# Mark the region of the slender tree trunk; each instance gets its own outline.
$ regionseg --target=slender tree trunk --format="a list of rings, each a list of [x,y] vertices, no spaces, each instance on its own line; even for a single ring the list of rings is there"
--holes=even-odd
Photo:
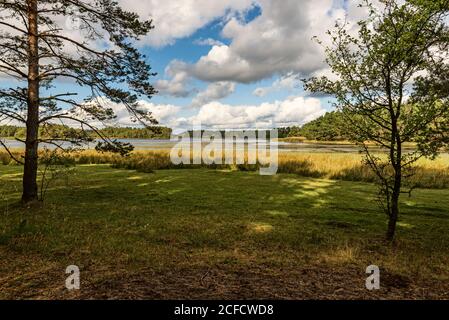
[[[393,124],[393,137],[396,153],[392,152],[391,155],[391,161],[393,165],[395,174],[394,177],[394,183],[391,201],[391,205],[389,219],[387,234],[387,241],[393,241],[395,236],[397,223],[399,214],[399,200],[401,192],[402,184],[402,144],[401,140],[397,126],[397,119],[394,119]]]
[[[392,196],[391,210],[389,218],[387,234],[387,240],[390,241],[394,240],[396,230],[396,226],[399,214],[399,196],[394,194]]]
[[[23,181],[23,189],[22,202],[27,203],[38,200],[37,174],[38,166],[38,139],[39,117],[39,60],[38,37],[38,15],[37,0],[27,0],[28,16],[28,81],[27,104],[27,119],[26,126],[27,130],[26,139],[26,144]]]

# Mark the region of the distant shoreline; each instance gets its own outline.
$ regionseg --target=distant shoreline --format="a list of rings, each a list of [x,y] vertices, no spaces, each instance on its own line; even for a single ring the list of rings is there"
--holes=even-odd
[[[356,143],[346,140],[309,140],[303,137],[289,137],[285,138],[281,138],[277,139],[278,142],[282,142],[294,144],[305,144],[326,145],[347,145],[356,146]],[[404,143],[404,146],[409,147],[415,147],[417,143],[408,142],[410,143]],[[371,142],[367,142],[367,145],[373,146],[376,144]]]

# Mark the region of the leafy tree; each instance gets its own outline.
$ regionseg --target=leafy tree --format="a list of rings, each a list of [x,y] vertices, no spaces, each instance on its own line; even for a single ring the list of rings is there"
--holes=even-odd
[[[335,30],[329,32],[333,45],[326,49],[327,62],[335,76],[336,80],[327,77],[313,78],[305,81],[306,88],[311,91],[327,93],[336,97],[336,107],[343,112],[352,139],[362,146],[366,156],[366,162],[377,175],[380,185],[379,199],[389,218],[387,237],[390,241],[394,238],[399,212],[399,200],[402,193],[410,193],[414,186],[407,190],[403,190],[408,178],[412,175],[415,162],[422,157],[434,158],[448,142],[449,115],[448,64],[447,56],[449,41],[448,27],[445,23],[448,14],[449,0],[410,0],[406,1],[384,0],[380,9],[368,1],[362,3],[369,11],[369,18],[360,21],[358,35],[352,35],[347,24],[337,22]],[[388,151],[388,156],[376,155],[369,149],[367,141],[375,143]],[[411,141],[417,142],[417,149],[411,152],[404,152],[403,144]]]
[[[302,126],[295,126],[282,128],[278,128],[278,138],[299,137],[303,137],[309,140],[328,141],[340,141],[349,139],[344,122],[345,118],[341,112],[334,111],[332,112],[328,112],[322,116],[305,124]]]
[[[276,129],[278,130],[278,138],[287,138],[290,132],[291,132],[291,128],[289,127],[284,127]]]
[[[146,125],[156,123],[150,113],[139,108],[138,101],[140,96],[150,97],[156,92],[148,81],[153,74],[145,59],[132,44],[152,29],[152,21],[140,21],[137,14],[125,11],[113,0],[0,0],[0,76],[10,78],[11,87],[0,88],[0,121],[16,122],[26,124],[26,138],[22,141],[25,145],[23,188],[22,202],[36,201],[38,195],[36,179],[38,163],[38,146],[42,141],[63,148],[59,138],[39,139],[39,129],[53,123],[74,123],[83,130],[88,129],[96,132],[103,141],[98,149],[127,153],[131,146],[118,143],[101,134],[91,123],[105,122],[115,117],[113,110],[107,106],[108,101],[125,105],[127,109],[136,121]],[[63,135],[63,139],[79,144],[90,138],[88,134],[80,134],[79,131],[67,130]],[[58,91],[57,83],[61,81],[72,81],[75,91]],[[89,95],[82,100],[76,98],[81,87],[89,88]],[[77,33],[76,37],[68,35],[66,26],[69,21]]]
[[[144,128],[124,127],[107,127],[97,130],[101,135],[112,138],[121,139],[170,139],[172,131],[170,128],[158,126],[149,126]],[[68,135],[72,137],[78,134],[86,133],[94,140],[98,135],[93,131],[88,129],[84,130],[57,124],[48,124],[39,128],[39,138],[64,140],[62,139]],[[24,127],[12,126],[0,126],[0,138],[14,138],[24,139],[26,136],[26,130]]]
[[[0,138],[8,138],[15,137],[20,128],[16,126],[0,126]]]
[[[346,128],[344,124],[345,119],[342,113],[337,111],[329,112],[322,116],[317,119],[310,122],[301,127],[298,132],[300,136],[303,136],[310,140],[327,141],[334,141],[345,140],[349,138],[346,132]]]
[[[294,126],[289,128],[288,137],[298,137],[302,136],[301,129],[299,126]]]
[[[163,127],[157,126],[159,127],[136,128],[126,127],[108,127],[101,130],[102,133],[107,136],[116,138],[121,139],[170,139],[172,131],[170,128]]]

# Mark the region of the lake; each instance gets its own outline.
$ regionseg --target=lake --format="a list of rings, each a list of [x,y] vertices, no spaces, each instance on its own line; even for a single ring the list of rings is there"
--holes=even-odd
[[[316,153],[355,153],[359,152],[359,148],[351,144],[327,144],[307,143],[299,142],[301,143],[281,142],[272,142],[272,146],[277,146],[280,152],[293,152]],[[145,151],[143,150],[152,151],[171,149],[176,143],[175,141],[171,141],[167,139],[154,140],[142,139],[118,139],[119,142],[130,143],[134,146],[136,150]],[[13,140],[4,140],[5,144],[10,148],[15,149],[23,149],[23,143]],[[249,148],[255,148],[257,144],[255,140],[248,142]],[[86,149],[94,149],[96,144],[94,143],[86,144]],[[40,145],[41,148],[46,147],[54,150],[55,146],[43,144]],[[69,143],[65,143],[64,146],[69,146]],[[241,143],[244,141],[237,141]],[[409,149],[405,151],[412,150],[413,149]],[[377,149],[376,147],[372,147]]]

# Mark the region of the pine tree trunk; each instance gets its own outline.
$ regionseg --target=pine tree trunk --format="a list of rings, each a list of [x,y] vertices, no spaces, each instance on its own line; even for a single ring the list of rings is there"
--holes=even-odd
[[[27,132],[26,136],[24,170],[23,181],[23,187],[22,202],[27,203],[38,200],[37,174],[38,166],[38,139],[39,117],[39,61],[38,38],[38,15],[37,0],[27,0],[28,16],[28,26],[29,30],[28,41],[28,81],[27,104],[27,120],[26,124]]]

